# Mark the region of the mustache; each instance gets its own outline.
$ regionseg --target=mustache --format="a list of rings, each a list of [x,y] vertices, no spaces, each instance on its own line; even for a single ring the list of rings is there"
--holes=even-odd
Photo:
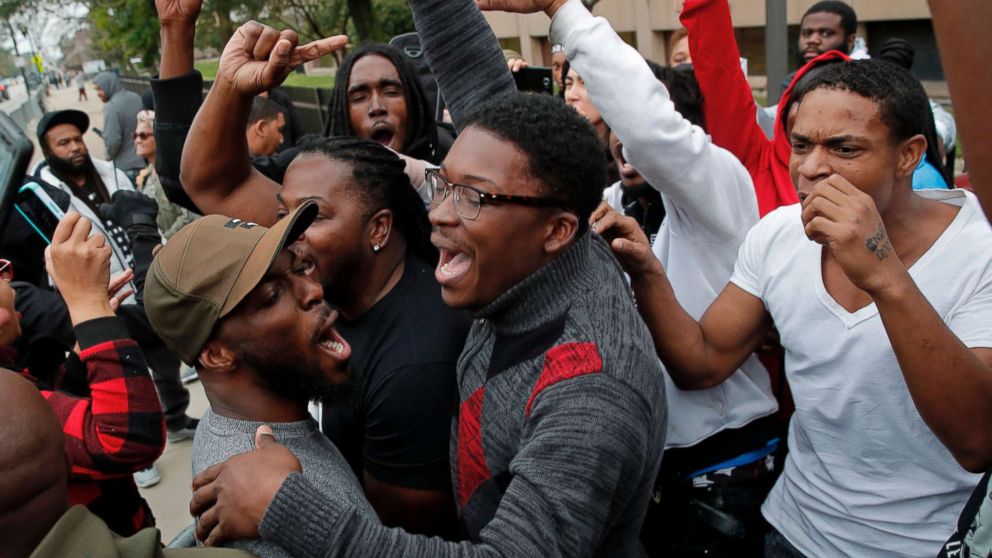
[[[314,344],[318,343],[321,336],[324,330],[324,326],[332,311],[331,307],[325,302],[323,302],[319,309],[313,325],[311,336],[311,343]]]

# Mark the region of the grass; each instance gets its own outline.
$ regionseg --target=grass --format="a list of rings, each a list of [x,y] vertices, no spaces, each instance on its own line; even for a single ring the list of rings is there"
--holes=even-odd
[[[294,72],[285,80],[284,85],[295,87],[324,88],[332,89],[334,82],[333,76],[318,75],[314,76],[296,73]],[[194,67],[202,73],[205,80],[213,80],[217,73],[219,65],[219,60],[202,60],[194,62]]]

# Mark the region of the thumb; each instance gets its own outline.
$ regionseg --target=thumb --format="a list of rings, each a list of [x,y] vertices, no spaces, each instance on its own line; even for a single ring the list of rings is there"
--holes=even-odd
[[[262,425],[256,430],[255,441],[256,449],[262,449],[277,444],[273,431],[269,425]]]

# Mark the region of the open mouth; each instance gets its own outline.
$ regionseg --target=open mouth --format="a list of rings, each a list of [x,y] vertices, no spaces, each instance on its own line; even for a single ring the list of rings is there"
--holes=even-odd
[[[435,273],[437,281],[443,286],[451,284],[466,274],[471,265],[471,259],[467,254],[457,251],[445,249],[440,249],[440,253],[439,262]]]
[[[395,132],[389,124],[383,122],[373,125],[372,131],[370,139],[385,146],[389,146],[395,137]]]
[[[338,316],[338,311],[331,311],[329,314],[324,326],[320,331],[317,338],[317,343],[321,349],[330,354],[334,358],[341,361],[347,361],[351,354],[351,346],[340,335],[333,326]]]

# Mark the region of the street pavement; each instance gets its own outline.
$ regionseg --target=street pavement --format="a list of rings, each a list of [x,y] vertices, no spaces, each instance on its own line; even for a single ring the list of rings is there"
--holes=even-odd
[[[148,502],[156,519],[157,525],[162,533],[162,540],[167,543],[185,527],[193,522],[187,511],[191,494],[191,466],[190,455],[193,441],[168,443],[157,463],[162,479],[158,485],[140,491]],[[44,101],[45,110],[78,109],[87,113],[91,120],[91,128],[83,137],[93,158],[103,158],[105,152],[102,139],[92,131],[92,127],[103,128],[103,106],[92,87],[88,83],[88,100],[79,101],[76,86],[60,89],[50,88],[50,94]],[[191,399],[188,415],[199,418],[208,405],[200,382],[195,382],[186,386],[190,390]],[[36,121],[32,121],[26,131],[35,143],[35,151],[31,167],[42,158],[35,134]],[[16,102],[12,97],[11,101],[0,104],[0,110],[6,110],[5,105]]]

